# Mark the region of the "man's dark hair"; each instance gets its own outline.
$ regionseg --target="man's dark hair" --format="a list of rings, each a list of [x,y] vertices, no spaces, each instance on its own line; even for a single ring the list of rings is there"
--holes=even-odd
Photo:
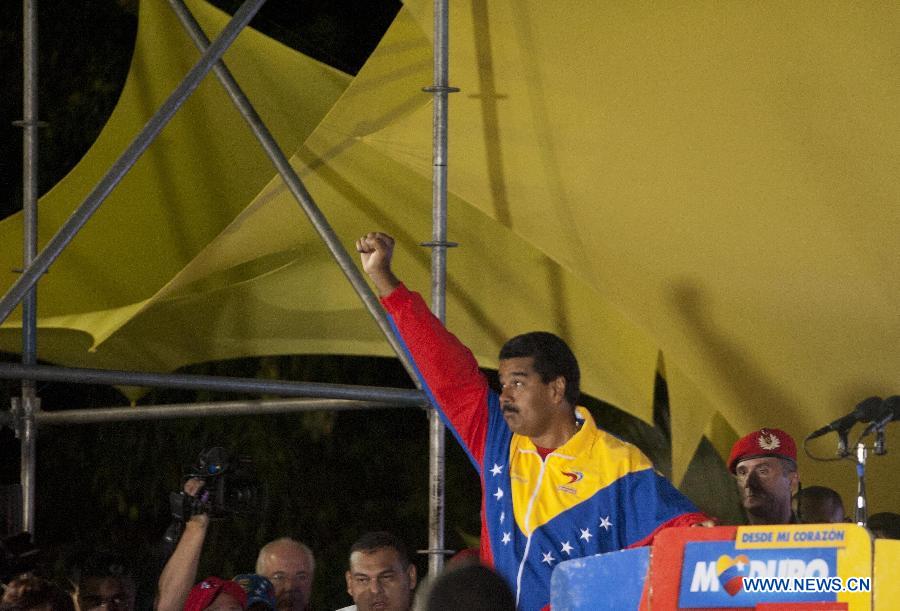
[[[839,510],[839,514],[842,518],[845,514],[842,500],[839,494],[831,488],[823,486],[812,486],[803,488],[797,492],[796,498],[797,504],[797,516],[801,523],[818,522],[821,518],[826,518],[825,522],[834,522],[833,514]]]
[[[370,553],[376,550],[384,548],[390,548],[395,550],[402,565],[405,567],[410,564],[406,547],[402,540],[387,531],[374,531],[363,534],[350,548],[350,555],[357,551],[365,553]]]
[[[489,568],[478,564],[472,564],[449,569],[437,578],[428,593],[426,607],[427,611],[515,611],[515,599],[508,585],[499,575]]]
[[[806,498],[812,501],[821,503],[822,502],[829,501],[838,505],[843,506],[842,500],[839,494],[834,490],[828,487],[815,485],[804,488],[798,492],[797,497]]]
[[[534,359],[534,368],[541,377],[542,382],[546,384],[560,376],[564,378],[566,383],[565,392],[565,398],[573,407],[577,404],[580,394],[580,370],[576,359],[570,348],[560,337],[548,332],[536,331],[515,336],[506,342],[501,349],[499,356],[500,360],[522,357],[530,357]]]
[[[871,515],[867,521],[867,528],[875,533],[877,538],[900,539],[900,514],[889,512],[882,512]]]
[[[105,577],[128,578],[132,577],[132,571],[125,556],[117,552],[105,550],[98,550],[88,553],[78,568],[81,578],[94,577]]]

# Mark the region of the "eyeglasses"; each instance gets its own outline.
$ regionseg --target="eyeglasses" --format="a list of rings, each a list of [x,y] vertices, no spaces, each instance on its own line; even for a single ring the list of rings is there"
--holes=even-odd
[[[97,595],[86,595],[80,596],[81,606],[82,610],[87,610],[104,608],[114,610],[123,610],[128,608],[128,602],[127,597],[123,594],[118,594],[108,598]]]

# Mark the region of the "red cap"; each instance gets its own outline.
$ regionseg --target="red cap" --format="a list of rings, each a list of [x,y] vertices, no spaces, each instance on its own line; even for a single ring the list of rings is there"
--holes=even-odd
[[[747,435],[736,442],[732,448],[728,461],[728,469],[734,474],[738,462],[747,459],[771,456],[788,459],[796,464],[797,451],[795,442],[791,436],[782,430],[771,428],[763,428]]]
[[[246,608],[247,602],[247,594],[239,584],[233,581],[224,580],[214,576],[205,579],[193,587],[190,592],[184,606],[184,611],[201,611],[210,605],[221,592],[225,592],[233,597],[241,604],[242,608]]]

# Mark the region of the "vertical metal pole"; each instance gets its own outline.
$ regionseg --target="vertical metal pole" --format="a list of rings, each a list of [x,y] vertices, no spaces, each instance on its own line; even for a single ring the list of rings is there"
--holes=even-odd
[[[433,94],[433,226],[432,241],[428,244],[432,249],[432,311],[441,321],[445,322],[446,284],[447,234],[447,158],[448,94],[455,89],[448,87],[448,0],[434,0],[434,85],[425,89]],[[429,558],[428,571],[430,575],[436,575],[442,570],[444,561],[445,443],[445,428],[436,410],[431,410],[429,417],[429,489]]]
[[[854,521],[860,526],[866,526],[868,516],[866,491],[865,486],[865,468],[867,457],[867,448],[861,440],[857,445],[856,452],[856,465],[857,471],[858,491],[854,515]]]
[[[37,0],[23,0],[23,213],[24,221],[23,244],[23,269],[28,269],[37,253],[38,138],[38,53]],[[36,431],[34,425],[34,408],[36,404],[36,386],[34,380],[22,380],[21,387],[22,397],[20,425],[18,432],[21,442],[21,463],[22,517],[21,529],[34,535],[34,520]],[[23,354],[22,361],[25,365],[36,365],[36,290],[36,285],[31,287],[23,298],[22,307],[23,316],[22,325]]]

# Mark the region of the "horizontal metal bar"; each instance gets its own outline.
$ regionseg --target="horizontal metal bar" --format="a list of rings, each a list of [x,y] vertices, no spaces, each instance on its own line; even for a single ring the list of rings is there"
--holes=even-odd
[[[115,407],[52,411],[39,411],[35,413],[35,421],[38,426],[55,425],[90,424],[109,422],[117,422],[163,420],[191,417],[218,417],[252,415],[264,415],[318,411],[367,411],[373,409],[398,408],[397,403],[324,399],[283,399],[274,400],[194,403],[128,407]]]
[[[392,403],[399,406],[411,406],[426,407],[429,403],[424,393],[418,390],[368,386],[344,385],[264,379],[166,373],[156,373],[60,367],[41,365],[26,365],[15,363],[1,363],[0,368],[0,379],[28,379],[44,381],[171,388],[191,390],[205,390],[227,392],[244,392],[254,394],[267,394],[294,397],[380,401]]]

